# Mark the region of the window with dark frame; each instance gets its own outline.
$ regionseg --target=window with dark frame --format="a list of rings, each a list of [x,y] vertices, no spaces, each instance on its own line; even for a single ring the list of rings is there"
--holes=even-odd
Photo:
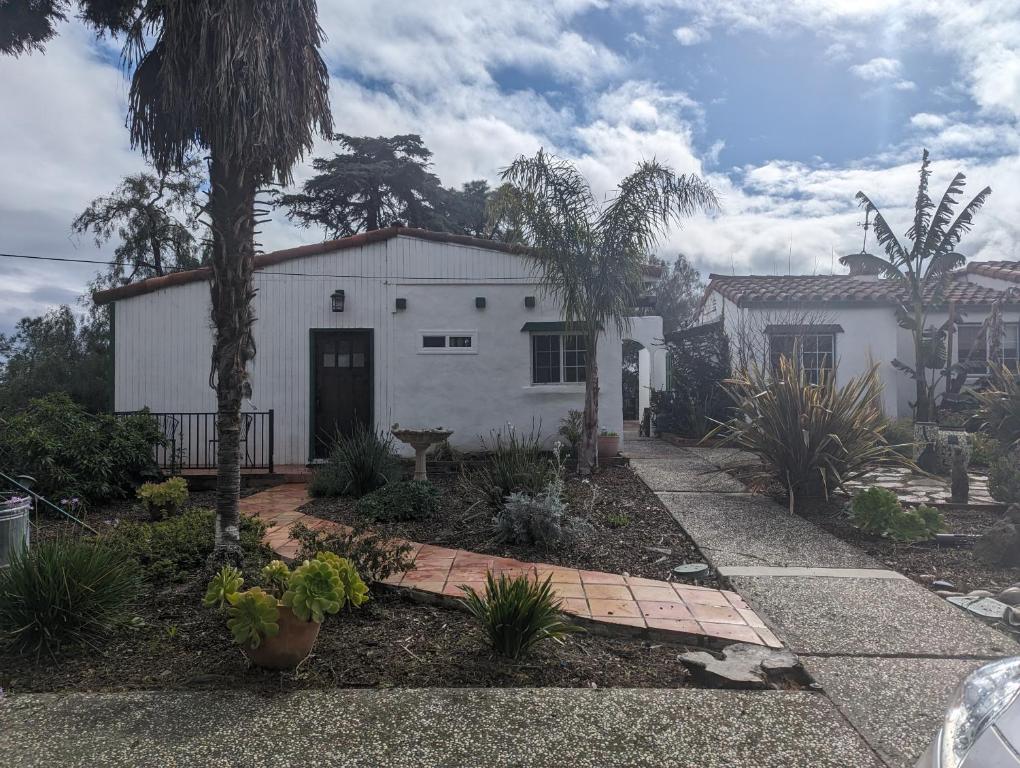
[[[785,357],[792,360],[799,354],[800,363],[808,381],[813,384],[818,384],[822,379],[823,372],[832,370],[834,357],[835,335],[831,333],[816,334],[808,332],[801,334],[769,334],[769,353],[770,365],[773,370],[778,369],[780,357]]]
[[[989,373],[988,362],[990,358],[991,345],[986,333],[982,334],[982,324],[974,323],[956,325],[956,361],[965,366],[969,375],[982,376]],[[1015,372],[1020,372],[1020,324],[1008,323],[1003,325],[1003,335],[1001,341],[1001,357],[1003,365]]]
[[[424,335],[422,338],[422,347],[427,349],[440,348],[446,348],[446,341],[447,337],[444,335]]]
[[[573,334],[544,334],[534,333],[532,337],[532,384],[582,383],[585,381],[586,347],[582,336]]]

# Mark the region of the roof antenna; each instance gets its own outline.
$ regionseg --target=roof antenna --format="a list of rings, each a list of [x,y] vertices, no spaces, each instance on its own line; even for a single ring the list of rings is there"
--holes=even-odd
[[[862,224],[858,222],[858,226],[863,228],[864,232],[861,253],[866,253],[866,246],[868,231],[871,226],[870,221],[870,209],[866,207],[866,213],[865,222]]]

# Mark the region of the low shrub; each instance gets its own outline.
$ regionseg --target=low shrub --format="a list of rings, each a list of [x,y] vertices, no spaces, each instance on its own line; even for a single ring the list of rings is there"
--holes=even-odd
[[[483,449],[488,455],[481,468],[465,472],[464,483],[474,494],[487,500],[494,509],[502,507],[505,499],[514,493],[523,493],[534,496],[540,494],[549,483],[553,470],[547,458],[543,453],[540,430],[533,426],[529,434],[519,433],[513,426],[508,424],[506,433],[495,431],[491,433],[489,441],[482,440]]]
[[[153,447],[165,441],[155,421],[145,414],[121,417],[105,414],[90,414],[75,403],[64,393],[54,393],[32,401],[20,412],[0,418],[0,461],[6,473],[14,475],[24,474],[35,478],[34,491],[48,498],[75,497],[88,505],[113,498],[124,498],[140,481],[158,477],[159,472],[154,460]]]
[[[992,463],[989,469],[988,484],[990,495],[998,501],[1009,504],[1020,503],[1020,450],[1016,450],[1001,457]]]
[[[349,496],[360,497],[400,478],[401,470],[398,458],[393,450],[392,437],[377,433],[366,425],[358,424],[351,435],[338,435],[326,464],[316,470],[309,485],[309,492],[314,496]]]
[[[187,482],[184,477],[173,477],[159,483],[146,482],[138,490],[136,494],[152,520],[157,521],[176,515],[181,509],[188,498],[189,494]]]
[[[908,458],[913,458],[914,436],[912,418],[901,418],[889,421],[886,425],[883,435],[889,446],[898,453]]]
[[[351,528],[338,531],[313,530],[299,523],[292,526],[290,536],[300,544],[298,558],[309,559],[321,552],[330,552],[351,562],[358,574],[370,581],[381,581],[396,573],[402,573],[413,569],[413,548],[405,542],[396,542],[368,529],[366,523],[360,522]]]
[[[719,428],[724,444],[753,454],[757,459],[732,468],[742,479],[761,484],[778,483],[788,490],[792,504],[799,497],[827,496],[846,482],[884,465],[912,466],[909,460],[891,450],[883,434],[887,426],[879,407],[882,385],[875,366],[861,376],[852,378],[842,387],[836,387],[834,370],[818,384],[810,383],[799,362],[783,356],[775,370],[766,371],[756,366],[741,376],[727,381],[726,385],[734,403],[734,417]]]
[[[496,652],[514,661],[526,655],[539,643],[546,640],[560,642],[569,633],[578,631],[578,627],[563,621],[560,612],[561,605],[552,592],[551,576],[541,583],[522,575],[512,579],[503,573],[496,579],[490,571],[487,575],[485,592],[482,596],[472,587],[461,587],[465,594],[463,602],[482,627],[488,642]]]
[[[930,539],[943,528],[942,516],[936,509],[926,506],[911,508],[904,508],[894,493],[886,489],[874,487],[859,492],[854,498],[851,505],[851,514],[854,525],[865,532],[902,541],[914,541]]]
[[[190,509],[177,516],[163,521],[147,523],[123,522],[104,538],[111,547],[138,562],[149,580],[178,580],[197,568],[202,567],[214,547],[215,525],[215,512],[207,509]],[[241,543],[246,561],[257,564],[266,558],[266,550],[262,542],[265,525],[255,518],[242,516],[240,530]]]
[[[356,511],[367,519],[387,521],[420,520],[434,515],[438,508],[439,490],[429,481],[400,481],[388,484],[382,488],[362,497],[356,504]]]
[[[134,561],[123,556],[122,552],[92,540],[57,539],[37,543],[29,550],[15,556],[8,568],[0,571],[0,640],[21,653],[54,653],[77,645],[97,647],[99,642],[129,620],[131,607],[139,591],[139,573]]]

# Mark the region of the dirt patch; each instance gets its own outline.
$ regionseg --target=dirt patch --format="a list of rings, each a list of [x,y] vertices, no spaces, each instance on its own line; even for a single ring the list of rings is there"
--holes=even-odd
[[[589,522],[592,530],[590,534],[549,551],[501,543],[494,538],[492,520],[494,513],[485,503],[474,498],[455,474],[429,476],[440,491],[440,511],[433,517],[422,521],[376,522],[371,527],[388,535],[451,548],[457,548],[530,562],[543,562],[569,567],[618,573],[665,580],[674,566],[684,562],[703,562],[702,555],[658,499],[628,466],[603,467],[588,483],[572,475],[567,479],[566,493],[570,514]],[[308,514],[350,525],[358,521],[354,499],[346,498],[315,499],[301,509]],[[696,583],[712,587],[718,586],[713,578]]]
[[[951,582],[957,591],[965,592],[975,589],[985,589],[995,592],[1020,581],[1020,568],[989,567],[974,559],[970,546],[945,546],[927,542],[907,544],[864,533],[853,526],[844,509],[847,499],[838,499],[831,502],[816,500],[802,502],[798,511],[802,516],[833,534],[861,548],[890,568],[899,572],[927,586],[933,578]],[[1003,513],[986,511],[942,509],[946,532],[966,534],[982,534],[1003,517]]]
[[[250,668],[231,638],[222,616],[200,606],[201,590],[195,585],[149,594],[138,610],[140,625],[108,641],[103,647],[39,662],[0,654],[0,684],[8,693],[51,691],[117,691],[147,689],[247,689],[262,693],[307,688],[340,687],[631,687],[675,688],[692,685],[677,655],[687,649],[680,645],[603,637],[585,633],[569,636],[563,644],[548,643],[520,664],[493,655],[482,642],[481,631],[470,616],[455,608],[419,604],[390,591],[376,590],[374,599],[358,610],[348,610],[324,623],[312,655],[296,671],[283,673]]]

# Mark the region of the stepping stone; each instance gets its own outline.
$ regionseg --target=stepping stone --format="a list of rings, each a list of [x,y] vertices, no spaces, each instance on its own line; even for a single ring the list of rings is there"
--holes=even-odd
[[[677,657],[691,672],[693,677],[700,682],[720,687],[747,689],[760,689],[775,687],[792,680],[805,681],[806,677],[801,664],[796,655],[785,649],[771,649],[744,643],[738,643],[723,649],[721,658],[702,651],[681,654]]]

